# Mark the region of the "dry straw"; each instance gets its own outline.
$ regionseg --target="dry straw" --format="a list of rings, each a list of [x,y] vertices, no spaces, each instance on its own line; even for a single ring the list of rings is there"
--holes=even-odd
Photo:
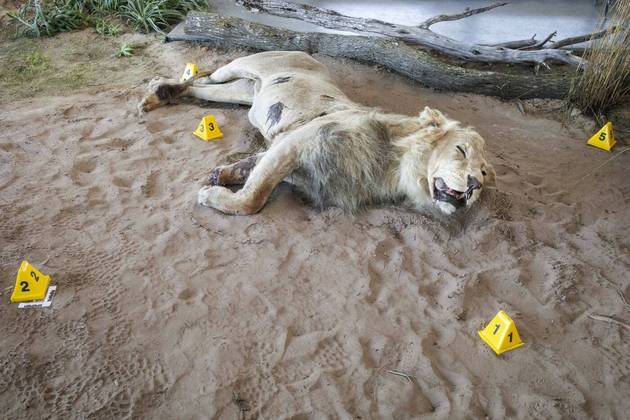
[[[584,110],[597,114],[602,113],[611,107],[622,102],[627,99],[630,92],[630,0],[617,0],[612,7],[607,17],[603,17],[602,25],[607,24],[607,35],[599,39],[592,40],[583,57],[589,63],[585,69],[580,69],[578,75],[574,78],[569,95],[571,101]]]

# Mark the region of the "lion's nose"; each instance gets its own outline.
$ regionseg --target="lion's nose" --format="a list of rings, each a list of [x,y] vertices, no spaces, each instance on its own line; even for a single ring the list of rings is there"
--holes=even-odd
[[[482,186],[481,182],[475,177],[468,175],[467,180],[467,187],[469,191],[470,191],[481,188]]]
[[[476,178],[470,175],[468,175],[467,180],[467,184],[466,197],[467,201],[472,195],[474,190],[476,189],[480,189],[482,186],[481,182]]]

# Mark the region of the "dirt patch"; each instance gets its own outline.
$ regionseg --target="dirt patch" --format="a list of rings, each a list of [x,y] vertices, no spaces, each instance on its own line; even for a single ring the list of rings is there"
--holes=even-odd
[[[78,91],[97,92],[107,88],[128,86],[132,83],[144,80],[150,72],[160,71],[161,66],[150,52],[145,51],[148,46],[156,43],[155,36],[132,35],[128,34],[115,37],[107,37],[99,36],[90,29],[60,34],[58,36],[40,39],[20,37],[0,44],[0,59],[4,63],[0,70],[0,88],[3,92],[2,101],[53,95],[70,95]],[[133,57],[116,58],[114,55],[122,42],[127,42],[135,45]]]

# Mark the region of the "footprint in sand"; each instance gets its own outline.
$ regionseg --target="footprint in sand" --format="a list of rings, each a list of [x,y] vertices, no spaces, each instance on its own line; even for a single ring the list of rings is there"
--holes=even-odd
[[[88,206],[91,208],[105,205],[107,202],[106,197],[101,188],[97,186],[89,187],[87,194]]]
[[[87,175],[92,173],[96,169],[98,161],[96,157],[91,158],[82,159],[75,161],[70,172],[70,176],[73,182],[77,184],[82,186],[87,185],[88,182],[85,179]]]
[[[144,183],[142,184],[141,189],[142,193],[147,197],[153,197],[159,193],[159,181],[160,175],[158,171],[152,171],[146,178]]]
[[[120,188],[127,189],[131,187],[131,181],[128,180],[118,176],[114,176],[112,179],[112,184]]]

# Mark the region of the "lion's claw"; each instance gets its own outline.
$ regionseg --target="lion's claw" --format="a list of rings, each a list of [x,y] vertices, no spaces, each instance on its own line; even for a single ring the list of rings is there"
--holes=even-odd
[[[208,185],[215,186],[220,185],[219,181],[221,172],[220,168],[216,168],[214,169],[213,169],[208,177]]]

